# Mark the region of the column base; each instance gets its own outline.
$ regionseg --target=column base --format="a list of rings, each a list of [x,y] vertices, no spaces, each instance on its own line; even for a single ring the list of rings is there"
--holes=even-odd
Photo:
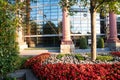
[[[75,47],[72,41],[62,41],[60,47],[60,53],[68,54],[69,53],[73,53],[75,49]]]
[[[118,42],[107,42],[107,47],[112,51],[120,51],[120,41],[116,41]]]
[[[28,48],[28,45],[24,42],[20,43],[19,43],[18,47],[19,45],[19,50],[21,51],[25,49],[26,48]]]
[[[36,46],[35,42],[31,41],[28,43],[28,47],[35,47]]]
[[[117,38],[109,38],[107,41],[107,47],[112,51],[116,51],[120,50],[120,40]]]

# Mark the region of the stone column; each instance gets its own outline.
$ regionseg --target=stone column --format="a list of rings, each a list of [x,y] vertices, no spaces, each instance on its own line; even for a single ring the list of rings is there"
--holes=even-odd
[[[65,6],[62,11],[62,17],[63,15],[62,24],[62,28],[63,26],[62,31],[62,39],[60,48],[60,52],[63,53],[69,53],[74,52],[74,45],[71,38],[70,29],[70,21],[68,13],[68,10]],[[65,0],[67,1],[69,0]]]
[[[107,41],[107,44],[110,49],[115,50],[119,48],[120,46],[120,42],[117,36],[117,27],[116,14],[113,13],[115,12],[110,12],[109,15],[109,29],[110,33],[109,31],[109,37]]]
[[[17,38],[19,49],[20,51],[24,50],[24,49],[29,47],[27,46],[26,42],[24,42],[23,30],[22,27],[18,27],[17,29],[19,30],[17,30],[18,38]]]
[[[17,27],[17,32],[16,30],[17,35],[17,39],[18,45],[20,51],[24,50],[25,48],[29,48],[28,47],[25,41],[24,40],[23,29],[22,25],[21,25]],[[20,18],[19,21],[21,24],[22,22],[22,16],[20,14],[16,14],[16,16]],[[23,2],[25,0],[20,0],[20,2]],[[18,0],[15,1],[18,2]]]

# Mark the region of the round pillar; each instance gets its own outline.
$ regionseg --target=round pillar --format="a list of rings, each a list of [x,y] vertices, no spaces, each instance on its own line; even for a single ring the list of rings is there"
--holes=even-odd
[[[70,29],[70,21],[67,7],[64,7],[62,10],[62,18],[63,16],[62,21],[62,28],[63,26],[62,31],[62,39],[60,48],[60,52],[63,53],[69,53],[74,52],[74,45],[71,38]],[[69,1],[67,0],[66,0],[67,2]]]
[[[112,50],[118,50],[120,47],[120,42],[117,36],[117,27],[116,14],[114,12],[110,12],[109,15],[109,37],[107,41],[107,46]]]
[[[110,32],[109,35],[108,42],[117,42],[118,41],[117,34],[117,27],[116,18],[116,14],[113,13],[115,12],[110,12],[109,15],[109,28]]]

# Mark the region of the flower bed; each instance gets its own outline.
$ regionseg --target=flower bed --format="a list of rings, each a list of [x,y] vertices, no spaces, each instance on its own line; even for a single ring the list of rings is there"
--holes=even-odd
[[[119,80],[120,78],[120,62],[112,64],[65,64],[59,63],[53,64],[41,65],[41,63],[37,62],[39,63],[34,64],[32,67],[33,71],[39,79],[40,80]]]
[[[111,52],[112,55],[120,57],[120,52]]]
[[[112,60],[110,55],[101,55],[95,62],[88,60],[90,59],[89,55],[82,55],[78,54],[72,55],[74,54],[64,55],[51,55],[48,53],[44,53],[29,59],[25,64],[26,67],[32,68],[32,69],[35,74],[39,79],[40,80],[120,80],[120,62],[115,60],[113,57]],[[104,59],[106,60],[104,61],[100,61]]]
[[[35,56],[27,60],[24,65],[25,68],[31,68],[32,65],[38,62],[42,64],[42,62],[46,60],[50,55],[50,53],[42,53],[42,54]]]

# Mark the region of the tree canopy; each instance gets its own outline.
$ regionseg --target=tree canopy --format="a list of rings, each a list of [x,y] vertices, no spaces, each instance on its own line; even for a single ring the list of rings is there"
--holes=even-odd
[[[95,6],[93,7],[94,9],[94,10],[98,11],[102,10],[102,12],[107,13],[111,12],[109,11],[114,11],[115,13],[119,13],[120,11],[119,7],[120,9],[120,0],[79,0],[82,1],[84,4],[84,6],[89,5],[91,2],[92,6]]]
[[[46,24],[43,25],[43,34],[54,34],[58,33],[57,27],[56,26],[53,22],[49,21],[47,21]]]

